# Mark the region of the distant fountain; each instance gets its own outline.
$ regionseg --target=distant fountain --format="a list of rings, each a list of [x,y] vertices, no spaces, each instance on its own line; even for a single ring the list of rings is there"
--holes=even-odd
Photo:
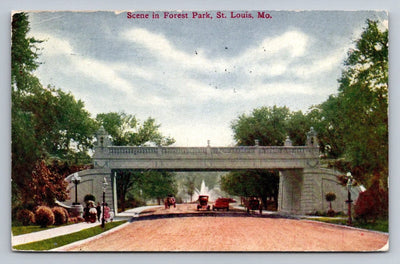
[[[199,191],[196,187],[195,189],[193,197],[193,201],[199,200],[198,199],[199,195],[208,195],[209,197],[209,201],[215,201],[220,195],[220,191],[218,188],[214,188],[210,190],[209,189],[205,184],[204,180],[203,179]]]

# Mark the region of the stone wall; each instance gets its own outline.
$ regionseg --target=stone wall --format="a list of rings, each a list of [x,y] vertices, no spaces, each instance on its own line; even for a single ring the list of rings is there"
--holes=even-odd
[[[347,213],[347,188],[339,184],[337,177],[340,173],[334,170],[317,168],[306,168],[302,170],[285,170],[280,172],[280,182],[279,191],[278,210],[284,213],[305,215],[308,214],[313,214],[317,212],[327,212],[329,209],[329,202],[326,201],[325,197],[325,193],[332,192],[336,194],[336,200],[332,202],[332,209],[337,212],[342,212]],[[356,200],[360,191],[360,187],[353,187],[351,193],[353,202]]]
[[[111,181],[111,169],[92,169],[90,170],[80,171],[78,174],[82,181],[78,185],[78,202],[85,206],[84,201],[84,196],[87,194],[93,194],[96,199],[95,203],[99,202],[102,203],[103,195],[103,182],[105,177],[108,184],[106,189],[105,196],[105,200],[113,210],[112,182]],[[64,202],[67,205],[72,205],[73,202],[75,202],[75,184],[70,183],[68,188],[70,191],[70,199]],[[67,179],[68,182],[68,176]]]

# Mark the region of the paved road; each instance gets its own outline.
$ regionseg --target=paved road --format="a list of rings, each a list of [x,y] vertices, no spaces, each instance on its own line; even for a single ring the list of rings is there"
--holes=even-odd
[[[374,251],[387,249],[388,234],[306,220],[279,218],[275,214],[270,216],[255,214],[250,217],[240,212],[205,212],[197,211],[195,205],[178,205],[177,208],[165,209],[161,207],[143,211],[140,218],[109,232],[96,237],[57,249],[54,251]],[[188,213],[192,217],[187,217]]]
[[[117,230],[78,244],[68,246],[58,251],[145,251],[168,252],[205,251],[209,252],[222,251],[317,251],[374,251],[381,250],[386,244],[388,240],[388,234],[379,233],[305,220],[268,218],[258,217],[226,217],[205,216],[197,217],[189,217],[167,218],[151,220],[141,220],[126,224]]]

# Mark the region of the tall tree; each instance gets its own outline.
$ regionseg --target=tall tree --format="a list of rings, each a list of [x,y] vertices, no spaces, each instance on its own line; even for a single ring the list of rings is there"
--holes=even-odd
[[[242,114],[237,119],[232,122],[232,128],[234,133],[234,137],[238,145],[254,145],[255,140],[259,140],[260,145],[265,146],[282,146],[287,136],[290,136],[295,145],[304,145],[305,137],[305,132],[309,130],[307,117],[301,112],[291,113],[287,107],[280,107],[274,106],[272,107],[263,107],[254,109],[250,115]],[[262,199],[264,206],[267,207],[267,197],[274,197],[275,202],[277,202],[278,187],[279,181],[278,173],[276,171],[262,170],[249,170],[245,171],[232,172],[226,175],[221,178],[221,189],[233,195],[248,196],[256,196]]]
[[[30,29],[27,13],[20,12],[12,15],[12,32],[11,55],[11,79],[12,91],[21,93],[24,92],[31,92],[40,86],[37,78],[33,76],[32,72],[39,66],[38,58],[39,54],[38,53],[39,49],[36,44],[43,42],[32,37],[26,37]]]
[[[159,130],[161,124],[156,124],[155,119],[150,117],[141,124],[134,115],[123,113],[109,112],[111,113],[102,113],[97,115],[96,119],[105,129],[111,137],[114,145],[119,146],[137,146],[147,144],[145,143],[165,146],[173,144],[176,141],[172,138],[163,136]]]
[[[355,48],[349,52],[342,75],[339,81],[339,93],[338,97],[341,102],[342,112],[344,116],[343,125],[343,141],[345,145],[345,157],[351,162],[353,166],[361,168],[362,174],[356,175],[361,182],[368,185],[372,184],[369,179],[374,179],[379,178],[387,188],[388,162],[388,30],[380,30],[378,22],[376,21],[367,20],[367,26],[363,32],[360,39],[355,42]]]
[[[21,189],[28,188],[26,179],[30,177],[36,161],[41,157],[40,144],[35,140],[34,123],[31,112],[20,109],[24,102],[24,97],[27,93],[35,91],[41,87],[38,79],[31,72],[39,67],[38,56],[38,49],[36,45],[40,41],[33,38],[28,38],[26,34],[30,31],[28,17],[25,13],[15,13],[12,17],[12,32],[11,55],[11,97],[12,107],[11,112],[12,144],[12,200],[13,204],[18,203],[21,197]]]
[[[15,13],[12,17],[11,75],[11,82],[12,114],[11,118],[12,134],[12,205],[26,201],[21,197],[27,197],[31,190],[33,174],[39,183],[46,178],[47,173],[38,173],[37,164],[44,160],[60,160],[78,163],[78,158],[88,158],[87,150],[91,147],[91,142],[97,125],[85,109],[82,101],[78,101],[70,94],[49,86],[44,88],[33,72],[40,64],[37,44],[42,42],[31,37],[27,37],[29,30],[28,16],[24,13]],[[54,184],[49,190],[57,191],[59,182],[50,181],[49,185]]]
[[[243,114],[233,121],[231,126],[234,133],[234,138],[238,145],[245,145],[250,146],[255,144],[255,140],[259,140],[260,145],[267,146],[276,146],[283,145],[285,139],[287,135],[286,127],[290,112],[287,107],[280,107],[274,106],[272,107],[263,107],[254,109],[250,115]]]
[[[345,149],[345,145],[343,140],[344,128],[344,118],[345,118],[342,107],[342,102],[341,98],[337,95],[330,95],[326,101],[319,105],[312,107],[311,111],[307,115],[312,125],[315,129],[318,134],[319,144],[320,144],[321,152],[325,154],[329,158],[340,158],[343,154]]]
[[[156,199],[159,205],[162,199],[169,195],[176,195],[177,191],[177,187],[175,181],[175,174],[171,172],[165,171],[145,171],[143,177],[143,181],[142,185],[143,195],[150,199]]]
[[[279,178],[278,172],[274,171],[266,170],[247,170],[243,171],[234,171],[222,176],[220,182],[222,190],[232,195],[238,195],[236,196],[246,197],[255,196],[261,198],[264,208],[268,209],[267,208],[267,199],[273,196],[275,205],[276,209],[277,207]]]
[[[286,128],[287,134],[292,141],[293,145],[297,146],[301,146],[305,145],[306,141],[307,133],[313,125],[309,116],[301,111],[296,111],[298,112],[294,112],[290,113],[287,122]]]
[[[171,145],[176,141],[172,138],[163,136],[159,130],[160,125],[155,123],[155,119],[151,118],[150,117],[141,124],[134,115],[123,113],[110,112],[98,114],[96,117],[97,122],[102,125],[111,137],[113,144],[117,146],[138,146],[146,144],[163,145]],[[138,175],[137,172],[130,170],[117,170],[117,187],[119,195],[119,204],[121,208],[125,208],[126,195],[135,185],[142,184],[141,179],[142,176]],[[150,174],[152,181],[145,185],[147,186],[152,186],[153,188],[160,189],[161,187],[151,184],[157,184],[156,175],[159,177],[159,185],[164,184],[164,176],[163,172],[155,172]],[[159,197],[153,197],[153,195],[147,195],[148,197],[155,198],[161,198]],[[143,189],[151,191],[151,187],[147,188]],[[145,191],[143,191],[145,196]]]

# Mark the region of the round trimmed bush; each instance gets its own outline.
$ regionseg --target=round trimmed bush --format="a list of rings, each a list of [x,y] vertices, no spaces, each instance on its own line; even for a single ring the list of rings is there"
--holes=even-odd
[[[52,211],[54,215],[54,219],[55,225],[59,225],[66,224],[68,221],[68,214],[64,208],[56,206],[58,207],[52,207]]]
[[[94,202],[96,198],[95,197],[93,194],[86,194],[84,197],[84,202],[87,203],[89,202],[87,201],[92,201]]]
[[[17,212],[17,220],[23,224],[25,226],[29,225],[35,222],[35,216],[33,212],[27,209],[22,209]]]
[[[54,214],[50,208],[46,206],[40,206],[36,209],[35,214],[35,223],[41,226],[41,227],[45,227],[54,224],[55,220],[55,218]]]

